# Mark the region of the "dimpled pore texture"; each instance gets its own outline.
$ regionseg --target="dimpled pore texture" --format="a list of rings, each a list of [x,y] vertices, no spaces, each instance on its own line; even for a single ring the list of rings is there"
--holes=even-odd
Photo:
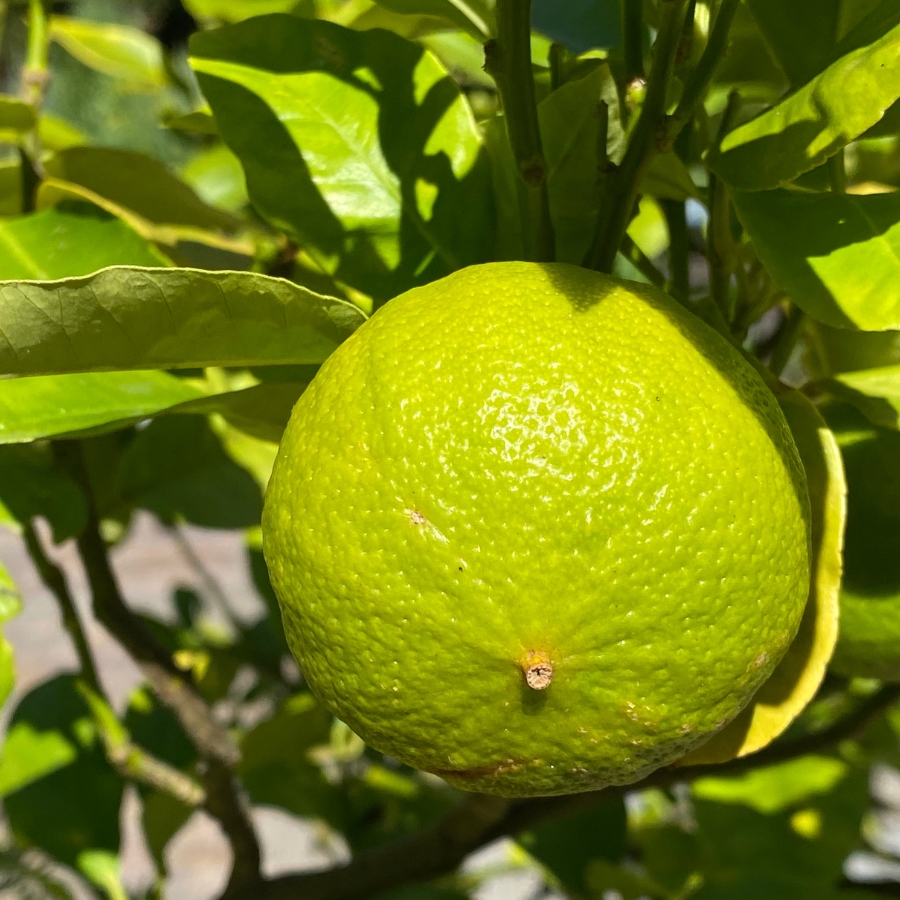
[[[657,290],[563,264],[495,263],[467,269],[392,300],[331,356],[293,410],[268,491],[263,523],[265,552],[292,649],[317,697],[373,747],[467,789],[508,796],[560,794],[632,782],[701,744],[739,712],[781,658],[797,630],[809,583],[808,503],[801,465],[780,409],[758,376],[727,342]]]

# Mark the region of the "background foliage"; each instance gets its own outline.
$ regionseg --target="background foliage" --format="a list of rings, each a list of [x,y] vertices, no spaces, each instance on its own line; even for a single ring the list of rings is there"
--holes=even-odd
[[[226,898],[463,898],[478,893],[480,878],[457,868],[467,854],[503,835],[512,837],[507,866],[539,871],[542,891],[595,900],[861,899],[900,893],[898,685],[832,672],[819,684],[833,644],[844,515],[842,455],[849,485],[844,588],[861,597],[897,598],[900,539],[900,5],[886,0],[534,0],[529,29],[528,3],[505,0],[10,0],[0,4],[0,523],[17,531],[58,605],[80,666],[31,690],[8,709],[0,772],[6,835],[0,851],[0,887],[19,897],[67,897],[72,890],[122,900],[120,807],[127,784],[140,791],[142,828],[158,871],[147,898],[166,894],[165,848],[197,808],[217,819],[235,852]],[[728,745],[626,790],[515,803],[465,796],[368,748],[317,704],[292,666],[261,554],[258,524],[264,487],[289,410],[326,356],[374,310],[398,293],[472,263],[508,258],[556,259],[658,284],[746,351],[778,390],[806,462],[817,520],[817,564],[806,631],[788,701],[776,683],[775,726],[755,718],[742,757]],[[215,627],[200,597],[178,590],[164,619],[137,614],[121,592],[108,558],[142,510],[177,532],[182,524],[243,531],[246,559],[268,614]],[[310,821],[354,855],[346,868],[263,879],[250,806],[265,804]],[[121,709],[111,706],[55,546],[73,540],[86,572],[96,617],[137,662],[145,682]],[[23,598],[0,566],[0,623],[17,615]],[[15,670],[11,645],[0,638],[0,695],[10,697]]]

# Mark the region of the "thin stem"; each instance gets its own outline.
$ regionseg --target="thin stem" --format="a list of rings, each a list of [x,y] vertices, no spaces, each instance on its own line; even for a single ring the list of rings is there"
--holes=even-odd
[[[846,193],[847,187],[847,179],[845,165],[845,156],[843,147],[827,161],[829,178],[833,193]]]
[[[547,165],[543,153],[538,120],[530,47],[530,20],[531,0],[498,0],[496,7],[497,39],[485,43],[485,70],[495,79],[504,111],[507,131],[517,171],[516,180],[526,257],[534,261],[552,261],[555,256],[555,241],[550,214]]]
[[[620,167],[608,181],[601,204],[601,210],[592,250],[589,256],[589,267],[606,272],[610,271],[639,193],[640,184],[653,155],[659,148],[660,129],[665,127],[665,98],[674,63],[688,0],[671,0],[663,5],[663,21],[654,47],[652,67],[642,108]]]
[[[779,334],[768,366],[771,372],[777,377],[781,375],[790,358],[799,337],[804,314],[800,308],[792,304]]]
[[[637,79],[643,79],[644,75],[643,60],[643,43],[642,0],[623,0],[622,11],[623,47],[626,83]]]
[[[568,796],[511,801],[474,794],[429,829],[405,840],[359,854],[350,863],[327,871],[308,874],[288,874],[263,883],[259,894],[246,893],[234,895],[236,900],[361,900],[382,891],[435,877],[454,869],[464,857],[493,840],[598,806],[632,792],[654,787],[667,787],[710,775],[723,776],[739,774],[824,750],[841,741],[854,737],[885,709],[900,699],[900,684],[886,686],[828,729],[801,739],[776,743],[754,754],[722,764],[661,768],[639,783]]]
[[[735,320],[735,312],[729,299],[731,277],[737,264],[730,218],[730,199],[726,186],[710,171],[709,176],[709,220],[707,232],[707,258],[712,298],[729,323]],[[729,96],[716,139],[720,141],[729,131],[740,104],[740,96],[733,91]]]
[[[644,253],[626,231],[621,243],[621,252],[630,263],[653,284],[658,287],[664,288],[666,283],[666,277]]]
[[[107,548],[100,531],[100,521],[80,445],[77,441],[59,441],[54,446],[58,458],[84,490],[88,503],[88,520],[76,542],[91,590],[95,615],[131,655],[156,695],[175,714],[188,737],[197,749],[203,760],[207,810],[220,821],[234,851],[234,861],[228,890],[233,891],[257,884],[259,879],[260,849],[250,818],[246,800],[231,771],[241,757],[232,737],[215,719],[205,701],[185,674],[177,668],[166,650],[126,605],[110,563]]]
[[[100,683],[95,662],[66,579],[61,569],[47,556],[40,539],[32,523],[27,521],[22,528],[22,535],[29,555],[42,581],[54,596],[60,609],[63,625],[73,643],[79,663],[80,673],[89,685],[99,689]]]
[[[692,117],[707,91],[727,45],[729,31],[740,0],[724,0],[710,33],[708,43],[697,64],[687,80],[681,97],[675,111],[668,119],[664,143],[664,149],[670,147],[682,129]]]
[[[666,199],[659,201],[667,223],[670,237],[668,254],[669,272],[669,291],[675,299],[684,304],[688,301],[690,292],[689,267],[690,244],[686,216],[686,205],[684,201]]]
[[[548,64],[550,72],[551,92],[556,90],[563,84],[563,65],[566,51],[564,45],[554,42],[550,46],[548,54]]]
[[[46,0],[29,0],[28,32],[25,64],[22,73],[22,86],[26,101],[38,109],[42,104],[45,91],[49,78],[48,60],[49,40],[48,18]]]
[[[235,628],[239,628],[239,620],[222,588],[209,571],[199,556],[179,525],[175,524],[167,529],[178,547],[188,565],[192,568],[202,582],[206,594],[212,598],[230,624]]]
[[[79,662],[78,688],[87,703],[104,746],[107,759],[122,777],[154,787],[193,807],[201,805],[205,799],[204,789],[187,775],[166,763],[133,742],[127,730],[118,719],[104,694],[92,653],[65,576],[61,569],[49,559],[32,523],[28,522],[23,527],[23,537],[30,556],[43,582],[55,597],[60,608],[64,626],[75,647]]]
[[[33,209],[37,183],[43,174],[43,168],[41,160],[42,150],[39,129],[40,114],[50,76],[48,64],[49,44],[48,7],[50,0],[29,0],[29,12],[26,57],[21,76],[24,99],[35,109],[35,123],[21,147],[23,182],[23,212]]]

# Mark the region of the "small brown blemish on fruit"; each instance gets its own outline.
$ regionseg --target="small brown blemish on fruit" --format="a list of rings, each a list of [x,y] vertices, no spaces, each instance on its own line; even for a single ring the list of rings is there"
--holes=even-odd
[[[548,655],[539,651],[530,650],[522,664],[527,686],[534,690],[544,690],[550,685],[554,672],[553,666]]]
[[[425,516],[419,511],[415,509],[409,509],[408,513],[410,520],[413,524],[420,525],[424,524],[426,520]]]

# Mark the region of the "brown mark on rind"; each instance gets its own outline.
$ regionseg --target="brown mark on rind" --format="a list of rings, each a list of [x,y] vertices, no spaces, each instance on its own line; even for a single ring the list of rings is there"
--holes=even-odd
[[[550,685],[554,672],[553,666],[547,654],[539,651],[530,650],[527,655],[522,665],[527,686],[536,691],[544,690]]]

